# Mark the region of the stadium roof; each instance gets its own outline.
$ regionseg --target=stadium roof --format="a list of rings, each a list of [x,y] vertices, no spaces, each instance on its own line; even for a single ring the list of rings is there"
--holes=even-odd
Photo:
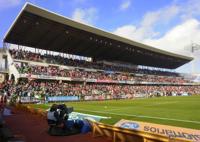
[[[140,65],[156,67],[163,68],[174,69],[192,60],[194,58],[168,52],[124,38],[108,32],[104,31],[100,29],[77,22],[65,17],[54,13],[42,8],[35,6],[27,2],[6,34],[4,38],[4,42],[47,50],[72,54],[89,57],[99,60],[118,61],[131,63],[136,65]]]

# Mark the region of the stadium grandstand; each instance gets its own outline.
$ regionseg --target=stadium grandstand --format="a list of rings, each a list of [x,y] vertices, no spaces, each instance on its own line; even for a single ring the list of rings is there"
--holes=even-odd
[[[200,84],[187,74],[187,75],[175,72],[175,69],[193,60],[194,58],[165,51],[115,35],[111,33],[80,23],[31,4],[26,4],[18,15],[3,39],[4,44],[0,57],[3,62],[0,67],[1,71],[1,81],[0,85],[1,93],[8,98],[15,96],[20,103],[38,103],[71,101],[102,100],[125,99],[145,98],[159,96],[188,96],[200,94]]]

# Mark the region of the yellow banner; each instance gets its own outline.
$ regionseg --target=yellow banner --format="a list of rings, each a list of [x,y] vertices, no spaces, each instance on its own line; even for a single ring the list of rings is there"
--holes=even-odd
[[[197,130],[185,128],[171,126],[165,125],[156,124],[143,122],[127,120],[121,119],[123,120],[121,120],[115,124],[115,126],[125,128],[137,130],[151,133],[163,135],[172,138],[180,138],[185,140],[189,140],[197,142],[197,141],[200,142],[200,130]]]

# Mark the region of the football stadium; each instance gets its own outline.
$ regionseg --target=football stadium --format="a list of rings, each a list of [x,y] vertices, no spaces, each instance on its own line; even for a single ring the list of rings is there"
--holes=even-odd
[[[0,49],[0,60],[5,63],[0,66],[0,107],[1,111],[0,118],[0,141],[49,141],[68,141],[77,142],[81,141],[94,142],[150,142],[175,141],[179,142],[190,141],[200,141],[200,84],[199,75],[179,73],[174,70],[192,61],[194,57],[174,53],[160,49],[119,36],[114,34],[73,20],[38,6],[28,3],[26,3],[6,33],[3,40],[3,48]]]

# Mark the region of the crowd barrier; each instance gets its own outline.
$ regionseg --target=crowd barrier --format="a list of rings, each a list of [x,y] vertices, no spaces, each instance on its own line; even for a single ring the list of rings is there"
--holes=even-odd
[[[93,137],[105,136],[113,140],[113,142],[190,142],[185,140],[178,138],[172,138],[157,134],[154,134],[131,129],[122,128],[111,125],[109,125],[97,122],[90,122],[93,128],[92,131]]]
[[[92,136],[95,137],[101,137],[99,136],[107,137],[113,141],[114,142],[191,142],[179,138],[167,137],[162,135],[156,134],[154,134],[146,132],[130,129],[122,128],[114,126],[92,121],[89,121],[92,127]],[[46,119],[46,111],[42,109],[33,108],[29,106],[17,104],[16,107],[17,109],[21,110],[34,114],[41,116],[44,119]]]

